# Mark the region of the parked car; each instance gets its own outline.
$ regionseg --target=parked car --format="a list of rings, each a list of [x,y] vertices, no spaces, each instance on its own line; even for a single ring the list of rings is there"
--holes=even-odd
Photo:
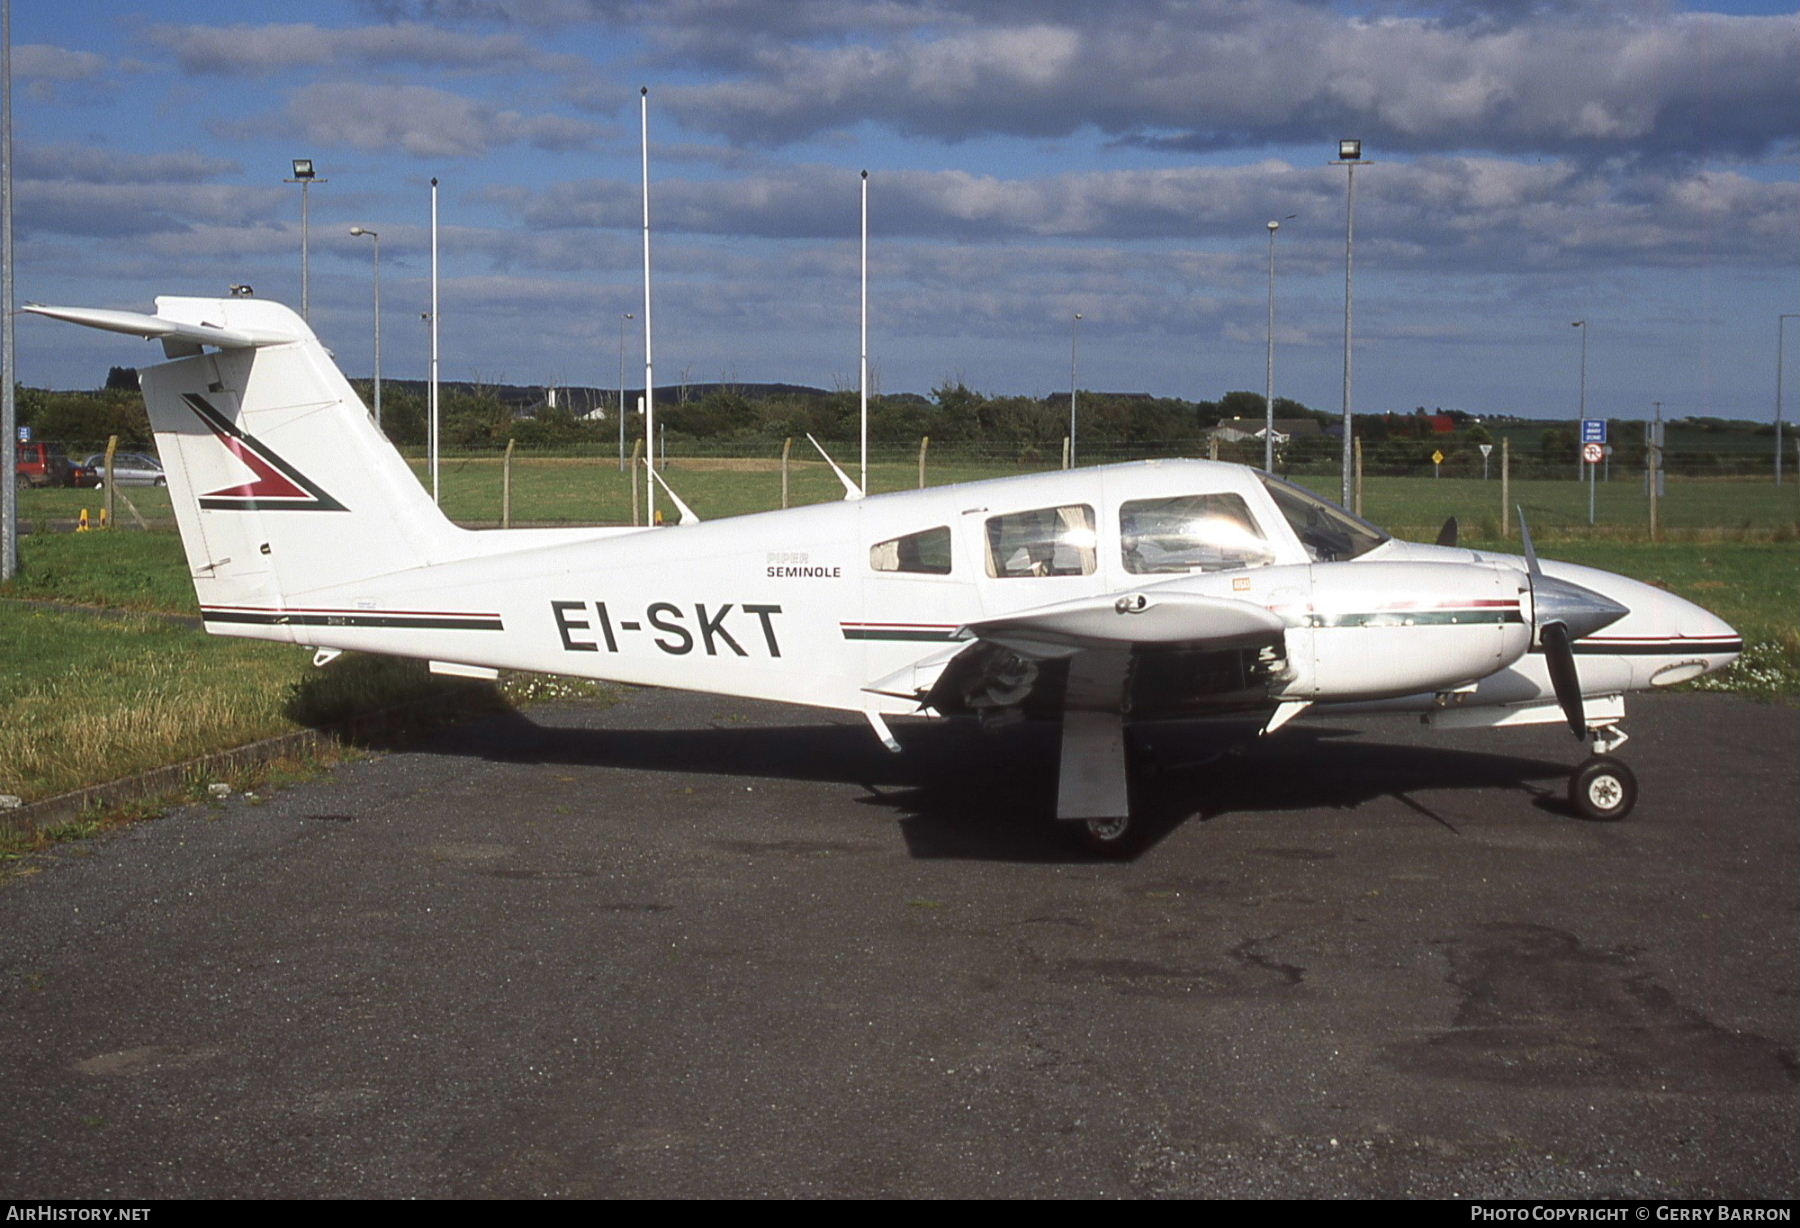
[[[166,478],[162,464],[156,457],[138,453],[116,452],[113,459],[113,479],[119,485],[133,485],[166,486]],[[93,472],[93,484],[97,487],[104,484],[105,453],[97,453],[86,458],[82,465]]]
[[[34,487],[66,486],[73,484],[75,468],[70,462],[63,445],[51,443],[21,443],[16,445],[16,472],[19,478]]]

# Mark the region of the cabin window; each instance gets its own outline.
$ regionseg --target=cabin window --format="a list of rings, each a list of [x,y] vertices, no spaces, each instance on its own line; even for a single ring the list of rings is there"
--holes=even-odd
[[[940,526],[878,543],[870,548],[870,565],[874,571],[917,574],[948,575],[952,569],[951,535],[948,527]]]
[[[1096,545],[1095,518],[1092,508],[1084,504],[1037,509],[989,518],[986,523],[988,575],[999,578],[1088,575],[1096,570]]]
[[[1132,574],[1182,574],[1264,566],[1274,562],[1274,552],[1257,526],[1243,498],[1230,492],[1127,501],[1120,508],[1121,548],[1125,569]]]
[[[1390,539],[1384,532],[1310,491],[1269,475],[1258,475],[1313,561],[1344,561],[1356,558]]]

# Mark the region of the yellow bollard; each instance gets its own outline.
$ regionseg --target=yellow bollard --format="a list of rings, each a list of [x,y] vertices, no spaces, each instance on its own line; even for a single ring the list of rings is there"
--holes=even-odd
[[[108,511],[104,506],[99,510],[99,529],[104,530],[110,528],[110,519]]]
[[[80,514],[77,528],[77,532],[86,532],[90,530],[89,515],[88,509],[84,507],[80,510]]]

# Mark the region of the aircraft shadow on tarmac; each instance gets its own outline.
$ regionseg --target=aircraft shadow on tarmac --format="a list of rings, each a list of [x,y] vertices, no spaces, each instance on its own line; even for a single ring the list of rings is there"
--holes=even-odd
[[[898,818],[910,851],[916,857],[1022,861],[1083,860],[1071,824],[1055,823],[1058,729],[1050,723],[1024,723],[985,735],[962,720],[896,723],[904,754],[887,753],[860,722],[780,726],[728,725],[680,730],[584,729],[542,724],[516,712],[441,732],[430,741],[429,750],[496,761],[834,782],[861,787],[860,804],[887,810]],[[1296,725],[1265,741],[1246,742],[1178,727],[1157,727],[1134,744],[1134,818],[1145,826],[1141,852],[1184,823],[1235,814],[1354,808],[1376,798],[1393,797],[1449,833],[1457,827],[1413,796],[1423,790],[1500,791],[1529,797],[1538,809],[1575,819],[1561,792],[1570,764],[1535,758],[1370,740],[1349,729]]]

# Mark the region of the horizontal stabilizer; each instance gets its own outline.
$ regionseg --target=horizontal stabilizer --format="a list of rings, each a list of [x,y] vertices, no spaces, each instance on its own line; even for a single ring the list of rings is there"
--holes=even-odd
[[[120,310],[62,307],[28,304],[22,310],[49,317],[98,329],[172,342],[211,346],[223,349],[242,349],[293,342],[302,339],[300,335],[265,329],[228,328],[207,323],[182,321],[161,316]]]
[[[1284,632],[1284,620],[1261,606],[1239,600],[1168,592],[1156,594],[1138,593],[1082,599],[967,624],[958,638],[975,638],[1000,644],[1027,657],[1055,658],[1088,648],[1222,647]]]

